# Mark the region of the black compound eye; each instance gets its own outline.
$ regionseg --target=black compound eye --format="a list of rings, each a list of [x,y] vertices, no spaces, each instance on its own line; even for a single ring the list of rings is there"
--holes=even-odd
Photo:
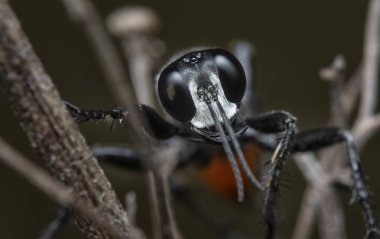
[[[184,122],[188,122],[194,117],[196,110],[192,97],[188,88],[185,82],[176,68],[169,64],[162,72],[159,77],[158,84],[158,91],[159,97],[163,106],[168,113],[174,118],[179,121]]]
[[[246,86],[246,78],[244,70],[241,64],[237,58],[233,55],[225,50],[219,49],[213,49],[212,52],[222,87],[227,100],[233,103],[239,103],[243,97],[245,92]]]

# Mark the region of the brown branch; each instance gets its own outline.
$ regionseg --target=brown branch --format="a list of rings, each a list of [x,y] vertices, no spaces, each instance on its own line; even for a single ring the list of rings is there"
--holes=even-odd
[[[301,203],[300,211],[298,212],[298,216],[297,221],[295,225],[294,233],[292,237],[292,239],[301,239],[310,238],[316,216],[316,211],[315,209],[319,207],[320,197],[320,191],[316,190],[312,187],[310,189],[310,187],[305,190],[302,202]]]
[[[380,127],[378,117],[375,115],[375,111],[377,102],[377,92],[379,64],[380,50],[380,0],[371,0],[369,3],[367,20],[365,32],[365,37],[363,58],[362,83],[361,102],[359,110],[359,115],[356,120],[353,127],[353,135],[355,136],[355,140],[358,147],[362,147],[367,141]]]
[[[293,238],[306,238],[309,234],[314,221],[319,218],[319,226],[321,238],[328,239],[341,239],[345,238],[345,234],[343,216],[343,212],[336,195],[331,186],[334,175],[341,170],[342,152],[342,147],[333,147],[335,148],[325,150],[319,154],[320,162],[316,164],[316,159],[312,156],[304,157],[303,160],[297,159],[296,161],[302,172],[305,178],[311,181],[304,195]],[[342,96],[344,87],[344,74],[346,65],[343,56],[336,56],[329,67],[322,70],[320,74],[321,78],[330,83],[330,116],[329,125],[342,127],[346,127],[348,122],[348,114],[345,115],[342,100]],[[325,171],[323,179],[322,176],[310,178],[310,175],[316,174],[320,175],[321,170]]]
[[[358,147],[358,148],[362,148],[369,139],[379,131],[380,127],[380,114],[376,114],[378,115],[373,115],[369,117],[365,117],[356,123],[352,131],[356,143]]]
[[[135,135],[136,140],[139,144],[141,155],[150,155],[151,151],[151,144],[149,139],[142,133],[141,128],[147,129],[144,125],[144,121],[140,114],[138,114],[136,107],[137,104],[134,93],[130,84],[121,59],[118,54],[116,49],[112,42],[112,40],[108,35],[102,20],[95,7],[90,1],[84,0],[61,0],[72,20],[80,25],[86,33],[96,55],[100,66],[107,81],[110,91],[117,101],[125,109],[129,110],[129,124],[133,127],[130,127]],[[152,163],[149,157],[143,157],[147,167],[150,167]]]
[[[341,96],[343,92],[344,84],[344,73],[346,69],[346,61],[343,55],[337,55],[334,59],[330,66],[325,68],[320,71],[320,78],[324,80],[329,83],[330,95],[330,120],[329,125],[338,125],[342,127],[346,127],[347,122],[346,118],[346,114],[344,114],[343,109],[343,103],[341,100]]]
[[[124,51],[124,54],[129,66],[130,77],[135,91],[138,102],[146,105],[155,106],[154,83],[154,79],[152,76],[156,60],[162,56],[166,49],[164,43],[155,37],[154,33],[156,33],[159,29],[161,24],[158,15],[151,9],[146,7],[134,6],[128,6],[116,10],[107,17],[107,27],[112,34],[119,39]]]
[[[341,91],[336,91],[331,101],[332,111],[330,121],[335,126],[345,127],[354,109],[354,104],[357,98],[359,90],[361,90],[361,100],[354,125],[351,130],[358,148],[361,148],[368,140],[380,127],[380,115],[374,115],[376,106],[377,96],[378,69],[380,49],[379,51],[380,30],[380,0],[372,0],[369,4],[368,8],[364,47],[364,52],[362,64]],[[294,238],[306,238],[312,224],[310,221],[315,219],[314,215],[317,207],[321,213],[320,218],[321,238],[345,238],[343,223],[344,219],[339,212],[341,207],[336,198],[336,194],[330,189],[331,193],[326,195],[321,194],[319,189],[312,186],[309,186],[305,194],[301,211],[313,211],[310,213],[300,213]],[[351,179],[347,173],[346,165],[342,163],[342,159],[338,160],[343,155],[343,151],[337,148],[320,155],[321,162],[330,178],[327,187],[335,180],[339,180],[344,183],[350,182]],[[310,208],[304,208],[311,206],[306,203],[310,202],[315,195],[324,195]],[[335,232],[331,232],[331,228],[337,228]],[[335,218],[332,222],[330,218]],[[333,107],[337,105],[340,107]]]
[[[57,181],[42,169],[35,165],[15,150],[0,137],[0,159],[7,165],[16,171],[22,176],[24,177],[32,184],[58,203],[65,207],[70,207],[82,215],[95,222],[102,230],[106,231],[114,238],[127,238],[122,232],[117,230],[117,228],[110,224],[110,222],[101,217],[99,213],[87,206],[81,198],[76,197],[70,189]]]
[[[11,8],[6,0],[0,0],[0,81],[6,96],[10,102],[11,106],[23,129],[26,133],[33,147],[45,162],[53,176],[72,189],[74,194],[80,196],[86,205],[95,209],[111,224],[126,236],[130,234],[127,216],[105,176],[70,116],[55,87],[32,48]],[[86,238],[110,238],[109,233],[98,227],[88,219],[76,212],[75,219]]]
[[[316,158],[313,153],[300,153],[295,155],[294,159],[310,186],[310,187],[306,189],[301,205],[297,223],[296,224],[295,232],[292,238],[297,239],[309,238],[311,234],[314,221],[317,213],[315,209],[320,208],[320,200],[321,198],[328,188],[329,179],[327,174],[324,172]]]
[[[145,7],[124,7],[115,11],[108,17],[107,24],[109,31],[120,40],[123,48],[125,57],[129,65],[129,70],[132,83],[139,103],[155,106],[154,84],[153,69],[158,58],[162,55],[165,48],[164,44],[153,35],[159,28],[159,18],[153,10]],[[178,152],[186,146],[183,144],[162,144],[156,143],[152,148],[153,150],[150,155],[152,166],[148,174],[152,199],[153,211],[153,229],[155,238],[182,238],[176,222],[172,206],[168,181],[168,177],[177,162],[178,156]]]
[[[325,182],[318,188],[314,186],[315,193],[320,194],[318,212],[319,229],[321,238],[326,239],[341,239],[346,238],[344,219],[343,211],[336,192],[331,186],[334,179],[334,175],[338,174],[342,170],[344,150],[342,146],[336,146],[332,148],[324,150],[319,154],[320,162],[320,166],[323,168],[327,175]],[[342,96],[345,88],[344,74],[346,70],[346,63],[343,56],[337,55],[328,69],[335,73],[331,79],[330,90],[330,117],[328,125],[347,129],[349,112],[345,112],[343,107]]]
[[[166,147],[162,148],[152,142],[141,129],[149,130],[144,119],[135,109],[136,102],[132,88],[127,82],[127,78],[121,60],[106,31],[101,18],[97,12],[94,5],[89,0],[61,0],[74,21],[78,22],[83,28],[85,33],[88,35],[99,62],[104,72],[112,93],[120,100],[124,107],[129,110],[130,120],[129,122],[137,137],[135,137],[138,143],[139,152],[148,170],[148,177],[152,196],[154,235],[157,238],[181,238],[180,234],[175,221],[169,193],[167,189],[168,185],[167,178],[177,160],[176,153],[165,154],[173,150]],[[148,77],[151,73],[146,68],[138,70],[144,70],[143,76]],[[167,170],[162,171],[163,167]]]
[[[376,102],[377,82],[378,78],[379,56],[379,50],[380,28],[380,0],[370,0],[368,7],[368,13],[366,23],[364,44],[362,77],[363,83],[361,96],[362,98],[359,113],[359,118],[364,118],[362,117],[368,116],[374,113],[376,106]]]
[[[340,97],[340,99],[342,106],[342,111],[346,118],[348,118],[352,115],[357,103],[359,100],[361,91],[362,83],[362,68],[360,64],[359,66],[351,77],[345,85],[343,89],[342,88],[342,93]]]
[[[340,205],[335,192],[331,187],[331,173],[322,169],[320,164],[312,154],[301,154],[296,157],[296,161],[302,172],[309,183],[309,185],[305,191],[293,236],[292,239],[301,239],[310,237],[315,220],[319,219],[320,238],[345,238],[344,219],[341,206]]]

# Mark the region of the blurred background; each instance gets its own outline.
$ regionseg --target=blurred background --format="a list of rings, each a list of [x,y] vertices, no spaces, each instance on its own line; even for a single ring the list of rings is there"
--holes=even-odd
[[[231,41],[243,39],[253,43],[256,52],[255,71],[257,90],[264,110],[282,109],[292,112],[298,119],[298,125],[301,130],[325,126],[328,120],[329,106],[328,85],[317,76],[320,69],[330,64],[336,54],[342,54],[346,57],[349,77],[355,70],[361,60],[364,26],[368,1],[321,0],[317,1],[266,1],[244,0],[227,1],[181,0],[160,1],[150,0],[111,0],[105,1],[93,0],[104,18],[115,9],[127,5],[143,5],[154,9],[162,20],[162,28],[158,35],[167,45],[166,59],[179,50],[196,46],[213,46],[229,48]],[[60,1],[42,0],[27,1],[23,0],[10,0],[34,48],[64,99],[86,108],[108,109],[118,105],[112,99],[86,36],[77,25],[70,21]],[[1,238],[36,238],[47,223],[55,216],[57,205],[20,176],[1,164],[0,169],[0,232]],[[200,183],[195,169],[183,173],[192,186],[197,200],[227,222],[235,229],[248,238],[261,238],[264,230],[260,218],[260,194],[240,205],[213,193]],[[147,184],[143,173],[128,171],[104,164],[104,169],[121,200],[127,191],[135,191],[138,196],[138,207],[137,224],[151,237]],[[306,183],[293,161],[289,160],[285,169],[287,185],[282,191],[279,204],[281,208],[283,238],[289,238],[293,231],[298,209]],[[1,120],[0,135],[25,155],[40,163],[32,151],[28,141],[15,120],[5,98],[1,93],[0,98]],[[181,231],[186,238],[219,238],[215,230],[201,221],[177,200],[175,204],[176,215]],[[97,143],[131,144],[127,129],[119,127],[112,131],[105,125],[98,125],[89,123],[80,127],[90,145]],[[377,135],[365,146],[361,154],[365,171],[375,198],[379,203],[380,195],[379,153],[376,147],[380,142],[380,135]],[[359,205],[348,206],[350,193],[342,193],[341,199],[345,208],[348,239],[362,238],[365,234]],[[71,222],[63,228],[56,238],[81,238],[77,230]]]

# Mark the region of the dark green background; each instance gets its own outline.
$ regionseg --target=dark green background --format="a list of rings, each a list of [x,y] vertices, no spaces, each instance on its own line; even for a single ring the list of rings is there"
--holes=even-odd
[[[98,0],[95,3],[104,17],[113,10],[126,4],[137,4],[149,6],[157,11],[163,22],[163,29],[158,36],[166,42],[169,51],[167,57],[179,50],[195,46],[216,46],[227,48],[231,40],[244,39],[254,43],[257,52],[256,69],[258,92],[266,110],[279,109],[288,110],[297,116],[300,130],[324,126],[328,118],[329,105],[327,84],[319,79],[318,74],[319,69],[329,64],[338,52],[346,56],[348,64],[348,74],[352,73],[360,61],[362,53],[363,32],[367,5],[366,1],[321,0],[317,1],[256,1],[252,0],[218,1],[183,0],[161,1],[148,0],[144,1]],[[42,0],[10,0],[36,51],[63,97],[84,107],[109,108],[116,105],[106,87],[103,78],[87,40],[80,28],[68,19],[60,1]],[[0,165],[0,238],[35,238],[47,222],[54,216],[57,205],[18,175],[3,165]],[[207,193],[206,189],[195,183],[198,201],[214,210],[216,215],[230,221],[245,235],[255,238],[260,238],[263,231],[256,203],[249,202],[239,206],[234,203]],[[138,223],[150,234],[150,222],[145,178],[141,173],[129,172],[104,165],[106,172],[121,198],[129,189],[137,191],[139,198]],[[283,238],[290,238],[305,183],[293,162],[289,160],[286,171],[287,187],[283,190],[280,204],[283,209]],[[39,163],[38,158],[34,155],[24,134],[17,124],[3,95],[0,95],[1,118],[0,135],[26,155]],[[176,212],[180,227],[186,238],[216,238],[215,232],[190,213],[180,203],[176,203]],[[380,140],[378,135],[363,149],[362,156],[365,170],[370,180],[370,185],[377,203],[380,196],[378,151],[376,147]],[[120,128],[111,132],[108,127],[89,124],[81,127],[90,144],[98,142],[119,143],[129,143],[126,129]],[[346,224],[350,239],[362,238],[365,234],[359,207],[355,205],[346,209]],[[62,230],[56,238],[76,238],[80,237],[73,225],[69,225]],[[185,178],[191,182],[198,182],[193,172],[186,172]],[[347,205],[350,194],[342,194],[342,204]]]

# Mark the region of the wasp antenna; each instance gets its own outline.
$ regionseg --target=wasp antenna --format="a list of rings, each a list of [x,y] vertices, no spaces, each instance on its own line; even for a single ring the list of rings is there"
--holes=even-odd
[[[232,150],[231,147],[228,142],[227,137],[224,131],[221,123],[217,116],[216,112],[211,104],[211,102],[207,102],[207,105],[210,111],[212,117],[214,121],[216,128],[218,131],[220,135],[221,139],[225,152],[226,153],[232,168],[235,178],[237,184],[238,198],[238,202],[242,202],[244,198],[244,187],[242,177],[238,165],[236,161]]]
[[[229,120],[226,115],[219,101],[217,99],[216,102],[220,115],[222,116],[223,122],[226,128],[228,133],[231,140],[231,142],[237,154],[239,160],[244,171],[250,180],[251,183],[260,190],[263,191],[265,190],[264,186],[260,183],[258,179],[254,176],[248,164],[247,163],[239,143],[235,135],[235,133],[231,125]]]

